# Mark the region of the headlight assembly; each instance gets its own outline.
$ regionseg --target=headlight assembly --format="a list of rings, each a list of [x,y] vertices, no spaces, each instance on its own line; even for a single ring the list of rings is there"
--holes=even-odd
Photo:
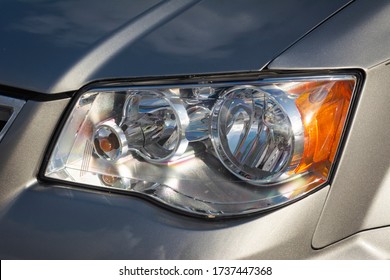
[[[194,214],[211,217],[240,215],[272,208],[293,200],[326,183],[336,155],[350,106],[357,79],[354,75],[328,75],[320,76],[269,78],[255,81],[225,82],[202,81],[202,83],[160,85],[116,86],[93,88],[80,94],[55,144],[44,175],[48,178],[147,196],[174,208]]]

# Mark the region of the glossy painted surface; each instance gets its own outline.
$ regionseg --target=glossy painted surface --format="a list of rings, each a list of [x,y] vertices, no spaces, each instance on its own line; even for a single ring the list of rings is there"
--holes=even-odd
[[[0,32],[1,36],[0,51],[0,61],[2,61],[0,68],[0,84],[7,85],[44,92],[48,90],[68,69],[91,49],[108,35],[135,18],[157,3],[158,1],[146,1],[142,0],[136,1],[120,0],[116,6],[108,1],[102,1],[86,0],[82,1],[74,0],[66,1],[24,0],[17,1],[11,0],[2,0],[0,4],[1,15],[0,20]],[[76,88],[69,88],[65,90],[73,90]]]
[[[266,214],[216,222],[193,218],[172,212],[140,198],[79,189],[65,185],[59,186],[36,180],[48,145],[70,98],[53,101],[28,101],[0,143],[0,258],[43,258],[210,259],[225,258],[286,259],[318,258],[345,259],[390,258],[389,166],[389,84],[389,4],[385,1],[358,0],[354,2],[314,30],[274,60],[268,67],[272,70],[289,70],[359,68],[366,77],[362,88],[337,171],[331,185],[291,205]],[[153,6],[158,2],[137,1],[137,8],[130,8],[128,1],[121,1],[121,10],[103,1],[86,1],[4,0],[0,4],[3,15],[0,19],[0,84],[47,93],[76,90],[90,80],[105,78],[236,71],[260,69],[327,16],[343,5],[344,1],[282,1],[266,5],[267,1],[249,1],[244,5],[219,5],[217,1],[183,2],[180,9],[173,0]],[[158,24],[144,29],[138,22],[150,13],[164,19],[160,28]],[[130,45],[119,34],[131,34],[133,25],[137,27],[138,35],[130,39]],[[123,43],[123,48],[110,50],[111,38]],[[247,18],[251,19],[244,30],[234,23],[245,22]],[[107,54],[103,59],[93,60],[99,54]],[[282,2],[289,8],[279,9]]]
[[[124,77],[196,74],[258,70],[285,49],[348,2],[347,0],[337,0],[316,2],[304,0],[298,1],[279,0],[274,2],[256,0],[220,2],[216,0],[206,1],[129,1],[123,0],[114,5],[108,1],[78,0],[64,1],[36,0],[7,0],[0,3],[2,14],[0,18],[0,84],[23,88],[45,93],[72,91],[93,80]]]
[[[302,40],[290,48],[287,52],[280,56],[270,63],[269,68],[274,69],[308,69],[341,68],[357,68],[370,69],[390,59],[389,48],[390,43],[389,28],[389,24],[390,2],[386,0],[370,1],[356,1],[326,22],[320,26],[313,32],[309,34]]]
[[[390,1],[375,1],[375,6],[369,1],[356,1],[336,15],[272,62],[268,67],[272,69],[360,68],[365,70],[366,79],[360,98],[351,129],[325,208],[320,218],[317,230],[313,238],[314,247],[321,248],[360,231],[390,225],[389,199],[390,195],[389,167],[390,163],[390,145],[383,139],[388,139],[389,135],[390,113],[389,77],[390,73],[390,54],[388,46],[390,45],[389,26]],[[330,33],[334,39],[329,41]]]

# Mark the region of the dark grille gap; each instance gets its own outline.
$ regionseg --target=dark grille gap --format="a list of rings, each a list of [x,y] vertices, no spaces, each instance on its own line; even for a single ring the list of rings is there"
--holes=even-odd
[[[0,105],[0,133],[12,115],[13,111],[13,109],[9,107],[5,107]]]

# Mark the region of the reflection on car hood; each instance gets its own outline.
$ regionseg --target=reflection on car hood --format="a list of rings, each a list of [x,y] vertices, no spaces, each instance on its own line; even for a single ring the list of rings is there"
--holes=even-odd
[[[0,5],[2,13],[0,20],[0,84],[46,93],[54,93],[75,90],[92,80],[127,77],[142,77],[259,70],[271,60],[313,28],[349,2],[345,0],[311,1],[307,0],[243,1],[223,1],[213,0],[205,1],[183,0],[160,1],[154,0],[121,1],[83,0],[54,1],[50,0],[4,0]]]

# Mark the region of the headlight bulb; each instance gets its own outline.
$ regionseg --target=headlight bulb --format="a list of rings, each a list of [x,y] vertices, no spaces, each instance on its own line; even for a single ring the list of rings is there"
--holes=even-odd
[[[129,151],[133,151],[148,161],[154,163],[165,163],[178,159],[186,150],[188,145],[188,141],[185,136],[185,132],[189,123],[189,119],[185,108],[181,100],[170,93],[155,92],[148,90],[144,91],[140,90],[130,92],[127,97],[123,109],[122,117],[118,125],[113,120],[105,121],[97,126],[94,135],[94,142],[95,150],[99,157],[111,161],[115,161],[127,155]]]
[[[296,167],[299,161],[292,161],[293,155],[299,156],[303,149],[303,125],[298,111],[294,105],[294,100],[280,96],[276,93],[272,96],[268,93],[255,87],[247,86],[239,86],[229,90],[216,102],[211,119],[211,137],[215,150],[221,161],[229,171],[238,177],[253,184],[271,183],[288,170]]]
[[[116,124],[114,120],[109,120],[101,123],[97,125],[93,138],[94,149],[97,155],[101,158],[110,161],[115,161],[127,154],[129,149],[127,139],[122,129]]]

